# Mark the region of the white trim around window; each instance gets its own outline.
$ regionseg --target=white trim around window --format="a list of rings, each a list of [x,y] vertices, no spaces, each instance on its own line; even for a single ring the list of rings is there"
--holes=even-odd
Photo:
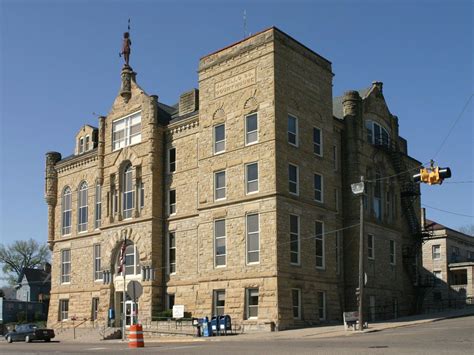
[[[176,170],[177,165],[176,158],[176,147],[172,147],[168,149],[167,156],[167,172],[170,173],[174,173]]]
[[[289,144],[298,147],[299,143],[299,134],[298,119],[295,115],[288,114],[287,125],[287,140]]]
[[[295,265],[300,265],[301,260],[300,255],[300,250],[301,246],[300,239],[300,217],[297,215],[292,215],[291,213],[289,221],[290,253],[290,264]]]
[[[302,312],[301,311],[301,289],[297,288],[293,288],[292,290],[291,288],[292,300],[292,307],[293,319],[300,320]]]
[[[314,173],[313,181],[314,195],[314,199],[315,201],[320,203],[324,203],[324,176],[318,173]]]
[[[258,264],[260,261],[260,217],[258,213],[254,213],[246,215],[246,245],[247,249],[246,258],[246,264]]]
[[[313,127],[313,152],[316,156],[323,157],[323,133],[321,128],[317,127]]]
[[[259,191],[259,166],[258,162],[255,162],[251,163],[245,164],[245,183],[246,195],[251,194],[258,193]]]
[[[255,112],[245,116],[245,145],[251,145],[257,143],[258,143],[259,139],[258,130],[258,114],[259,113]]]
[[[215,201],[224,200],[226,199],[226,171],[224,170],[220,170],[222,171],[218,171],[214,172],[214,199]]]
[[[290,194],[298,196],[299,194],[299,167],[296,165],[290,163],[289,165],[288,163],[288,184],[289,192]]]
[[[324,222],[322,221],[316,220],[315,223],[315,250],[316,264],[316,268],[324,270],[325,268],[325,241],[324,226]]]
[[[222,123],[217,125],[213,127],[213,151],[214,155],[223,153],[226,149],[226,134],[225,123]]]
[[[214,265],[216,268],[221,267],[225,267],[226,265],[227,248],[226,227],[226,220],[224,219],[214,220]]]

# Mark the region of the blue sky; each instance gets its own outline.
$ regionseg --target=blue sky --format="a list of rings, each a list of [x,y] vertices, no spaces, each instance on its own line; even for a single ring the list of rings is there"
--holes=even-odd
[[[330,60],[335,74],[333,92],[337,97],[347,90],[368,87],[373,80],[384,82],[384,94],[392,113],[399,117],[400,133],[409,141],[409,153],[423,163],[434,157],[441,166],[450,166],[453,172],[452,181],[474,181],[473,150],[473,102],[471,102],[438,155],[434,155],[473,91],[473,6],[471,1],[260,1],[245,2],[217,1],[179,2],[149,1],[0,1],[0,114],[1,118],[0,129],[0,243],[31,237],[45,242],[47,237],[47,209],[44,200],[44,153],[51,150],[60,151],[65,157],[73,152],[75,132],[85,123],[97,125],[96,114],[107,114],[119,87],[122,62],[118,55],[128,17],[132,20],[132,51],[131,64],[138,74],[137,81],[149,94],[157,94],[163,103],[174,104],[181,93],[197,86],[197,65],[200,57],[243,38],[243,10],[247,12],[247,31],[253,33],[274,25]],[[447,183],[440,186],[422,186],[422,202],[433,207],[467,215],[474,215],[474,185],[470,183]],[[474,219],[429,209],[427,216],[454,228],[471,223]]]

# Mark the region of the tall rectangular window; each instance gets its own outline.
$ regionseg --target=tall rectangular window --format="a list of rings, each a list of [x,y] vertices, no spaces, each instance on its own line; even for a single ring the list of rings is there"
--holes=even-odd
[[[394,240],[390,240],[390,264],[395,265],[396,263],[396,244]]]
[[[101,186],[100,184],[96,184],[95,199],[95,229],[96,229],[100,228],[101,224]]]
[[[69,249],[65,249],[61,251],[61,283],[70,283],[71,265],[71,250]]]
[[[84,139],[82,136],[79,140],[79,154],[83,153],[84,151]]]
[[[375,175],[375,179],[373,201],[373,207],[375,215],[378,220],[381,220],[382,216],[382,189],[381,178],[381,174],[377,172]]]
[[[214,223],[214,238],[215,260],[215,266],[226,266],[226,229],[225,220],[216,220]]]
[[[176,171],[176,148],[170,148],[168,151],[168,172],[170,172],[171,173]]]
[[[93,321],[96,321],[98,319],[99,305],[99,299],[98,297],[94,297],[93,299],[92,297],[92,304],[91,317]]]
[[[103,278],[103,274],[101,266],[101,245],[99,244],[95,244],[94,247],[94,279],[97,280],[102,280]]]
[[[293,289],[291,290],[292,294],[292,300],[293,318],[296,319],[301,319],[301,290],[299,289]]]
[[[342,248],[341,231],[337,231],[336,234],[336,240],[335,238],[336,243],[335,247],[336,261],[336,272],[338,276],[341,272],[342,265]]]
[[[319,221],[315,221],[315,239],[316,261],[316,267],[320,269],[324,269],[325,267],[325,245],[324,226],[323,222]]]
[[[259,289],[257,288],[249,288],[251,289],[246,289],[246,315],[247,319],[252,318],[258,318],[259,295]]]
[[[319,156],[323,156],[323,147],[322,132],[320,128],[313,127],[313,153]]]
[[[440,245],[433,245],[432,248],[432,259],[440,259],[441,257],[441,249]]]
[[[288,116],[288,133],[287,131],[288,137],[288,141],[291,145],[298,146],[298,120],[295,116],[289,115]]]
[[[300,247],[299,224],[299,216],[294,215],[290,215],[290,260],[291,264],[296,264],[296,265],[300,263]]]
[[[322,203],[324,199],[323,188],[323,176],[319,174],[314,174],[314,197],[315,201],[320,202]]]
[[[367,239],[367,249],[368,257],[369,259],[373,259],[375,258],[374,245],[374,235],[370,234],[368,234]]]
[[[258,118],[257,113],[252,113],[254,114],[247,115],[245,118],[245,133],[246,131],[245,141],[246,145],[247,145],[258,142]]]
[[[112,145],[114,151],[123,147],[139,143],[141,142],[141,112],[136,113],[131,115],[114,121],[112,123]]]
[[[145,191],[144,184],[142,180],[140,180],[139,185],[139,191],[140,201],[139,201],[140,209],[141,211],[144,207],[145,201]]]
[[[62,235],[67,235],[71,233],[71,225],[72,205],[71,190],[68,186],[64,190],[62,198]]]
[[[289,193],[296,195],[300,194],[299,193],[299,171],[298,166],[291,164],[289,164],[288,169]]]
[[[89,149],[90,137],[88,134],[85,138],[85,147],[84,151],[88,151]]]
[[[339,212],[339,195],[338,190],[336,187],[334,190],[334,194],[335,210],[337,212]]]
[[[225,151],[225,124],[221,124],[214,127],[214,154],[220,153]]]
[[[326,293],[324,292],[317,292],[318,304],[318,312],[319,320],[322,321],[326,320]]]
[[[213,315],[221,316],[225,314],[225,290],[214,290],[213,295]]]
[[[245,169],[246,189],[246,193],[248,194],[256,192],[258,192],[259,188],[259,174],[258,163],[256,163],[246,164]]]
[[[135,206],[135,191],[133,175],[133,169],[131,165],[128,165],[124,172],[122,176],[123,189],[122,198],[122,215],[124,219],[132,218],[133,211]]]
[[[214,172],[214,199],[217,200],[221,200],[226,198],[226,172],[224,171]]]
[[[169,191],[168,204],[169,212],[168,210],[170,216],[176,213],[176,189],[175,191],[174,189]]]
[[[175,232],[171,232],[170,231],[169,236],[168,247],[169,245],[168,253],[169,273],[172,274],[176,273],[176,243]]]
[[[78,195],[78,232],[86,232],[88,228],[88,186],[86,182],[82,182],[79,188]]]
[[[246,223],[247,233],[247,263],[258,263],[259,261],[260,238],[259,237],[259,214],[250,214],[245,218],[247,219]]]
[[[69,301],[68,299],[60,299],[59,301],[59,305],[58,320],[61,321],[68,320]]]
[[[336,172],[338,169],[338,155],[337,146],[335,145],[333,145],[333,167]]]

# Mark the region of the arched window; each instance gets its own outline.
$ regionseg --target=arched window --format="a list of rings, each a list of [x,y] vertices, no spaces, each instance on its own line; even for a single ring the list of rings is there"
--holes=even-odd
[[[390,135],[387,129],[378,123],[367,119],[366,123],[367,135],[367,139],[370,144],[377,145],[381,145],[389,147],[390,145]]]
[[[133,243],[129,242],[126,247],[125,252],[125,263],[124,265],[125,275],[136,275],[141,273],[141,270],[139,262],[139,256],[138,251],[136,247]],[[117,257],[117,269],[119,269],[120,263],[120,250]],[[118,275],[124,275],[121,271]]]
[[[88,186],[86,182],[82,182],[79,188],[78,195],[78,232],[82,232],[87,231],[88,227]]]
[[[124,219],[131,218],[134,207],[135,192],[134,189],[133,182],[132,165],[128,165],[124,170],[123,177],[123,194],[122,198],[123,202],[123,213],[122,215]]]
[[[66,235],[71,233],[71,215],[72,211],[71,204],[71,189],[68,187],[66,187],[63,192],[62,197],[62,235]]]

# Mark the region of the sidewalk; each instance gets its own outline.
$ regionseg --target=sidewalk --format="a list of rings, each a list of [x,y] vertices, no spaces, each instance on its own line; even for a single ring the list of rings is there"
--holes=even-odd
[[[326,326],[289,330],[271,333],[254,333],[242,334],[232,338],[233,340],[254,339],[287,339],[308,338],[312,339],[345,336],[353,336],[373,332],[382,331],[386,329],[391,329],[401,327],[413,326],[425,323],[428,323],[450,318],[454,318],[474,315],[474,307],[463,308],[465,309],[452,310],[443,312],[410,316],[387,321],[382,321],[373,323],[369,323],[368,329],[361,332],[349,330],[345,332],[344,325]]]

